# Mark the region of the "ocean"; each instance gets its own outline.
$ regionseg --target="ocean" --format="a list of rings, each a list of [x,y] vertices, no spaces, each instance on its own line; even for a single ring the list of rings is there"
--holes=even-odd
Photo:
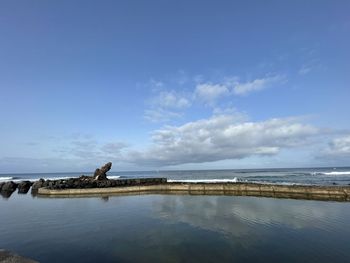
[[[239,196],[210,196],[165,194],[105,195],[90,197],[70,197],[52,198],[13,193],[10,198],[0,197],[0,248],[9,250],[44,263],[66,262],[122,262],[243,262],[331,262],[336,263],[350,262],[350,227],[350,202],[340,202],[282,199]],[[198,180],[207,182],[225,180],[292,184],[345,185],[350,183],[350,168],[309,168],[307,169],[276,169],[200,171],[117,172],[109,173],[110,178],[163,176],[173,180]],[[2,180],[22,180],[26,179],[75,177],[82,173],[14,174],[1,175]]]
[[[109,172],[108,174],[110,179],[144,177],[167,177],[169,181],[186,182],[248,182],[259,183],[282,184],[325,185],[350,185],[350,167],[333,167],[329,168],[294,168],[272,169],[257,169],[213,170],[156,171],[119,172]],[[0,181],[5,181],[38,180],[39,178],[50,179],[59,179],[64,178],[77,177],[83,174],[88,175],[92,174],[81,172],[79,173],[34,173],[12,174],[0,174]]]

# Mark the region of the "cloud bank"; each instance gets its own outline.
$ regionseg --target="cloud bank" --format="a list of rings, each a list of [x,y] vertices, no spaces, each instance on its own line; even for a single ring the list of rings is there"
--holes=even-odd
[[[251,156],[277,155],[282,149],[291,148],[301,146],[309,141],[311,138],[319,133],[318,129],[310,125],[299,122],[297,118],[289,118],[271,119],[260,122],[241,122],[241,116],[234,115],[215,115],[210,118],[187,123],[181,126],[167,126],[154,132],[152,136],[152,143],[151,147],[143,151],[131,151],[126,159],[131,162],[141,165],[163,166],[184,164],[189,163],[195,163],[210,162],[229,159],[239,159]]]

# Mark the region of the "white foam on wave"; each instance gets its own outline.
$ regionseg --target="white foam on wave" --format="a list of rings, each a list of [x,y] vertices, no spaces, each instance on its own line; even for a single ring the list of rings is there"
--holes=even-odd
[[[25,178],[7,177],[0,177],[0,182],[7,181],[19,182],[24,181],[29,181],[33,182],[37,181],[41,178],[45,180],[61,180],[73,178],[77,178],[73,176],[69,176],[63,177],[65,176],[61,177],[59,176],[57,177],[49,177],[31,178]],[[120,176],[107,176],[108,179],[116,179],[120,178]]]
[[[335,172],[326,172],[322,174],[329,175],[350,175],[350,171],[345,171],[339,172],[333,171]]]
[[[37,181],[42,178],[42,179],[47,180],[59,180],[73,178],[72,176],[68,177],[48,177],[32,178],[24,178],[12,180],[15,182],[25,181],[29,181],[33,182]]]
[[[229,182],[236,183],[241,181],[236,177],[232,179],[168,179],[167,182],[176,182],[193,183],[222,183]]]
[[[178,183],[240,183],[238,182],[245,183],[261,184],[278,185],[308,185],[310,184],[305,184],[290,182],[278,182],[258,181],[253,181],[243,180],[239,178],[236,177],[232,179],[178,179],[180,180],[174,179],[168,179],[167,182],[173,183],[171,182]]]
[[[0,181],[8,181],[13,179],[13,177],[0,177]]]
[[[41,178],[45,180],[61,180],[73,178],[78,178],[73,176],[69,176],[67,177],[45,177],[35,178],[31,178],[27,179],[27,178],[12,180],[15,182],[24,181],[24,180],[28,181],[26,180],[33,182],[37,181]],[[120,178],[120,176],[107,176],[108,179],[115,179]],[[11,180],[10,178],[9,180]]]
[[[261,181],[245,181],[245,182],[257,184],[272,185],[284,185],[288,186],[293,185],[311,185],[313,184],[305,183],[288,182],[277,182]]]
[[[122,176],[107,176],[108,179],[117,179],[121,177]]]

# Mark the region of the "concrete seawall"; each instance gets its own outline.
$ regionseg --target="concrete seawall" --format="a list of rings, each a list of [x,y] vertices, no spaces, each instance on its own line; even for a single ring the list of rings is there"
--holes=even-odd
[[[116,187],[100,188],[72,189],[53,190],[45,188],[39,188],[37,193],[41,196],[54,197],[90,195],[102,195],[125,194],[150,194],[154,193],[169,194],[211,195],[223,195],[246,196],[284,198],[331,201],[350,201],[350,186],[312,186],[290,185],[250,184],[252,183],[162,183],[164,184],[148,185],[140,185]]]

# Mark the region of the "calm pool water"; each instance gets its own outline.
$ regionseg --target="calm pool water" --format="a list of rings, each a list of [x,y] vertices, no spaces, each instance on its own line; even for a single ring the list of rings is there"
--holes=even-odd
[[[265,198],[225,196],[195,196],[163,195],[120,196],[81,198],[34,198],[29,195],[19,195],[15,193],[8,199],[0,198],[0,248],[9,249],[42,262],[298,262],[350,262],[350,203],[292,200]]]

